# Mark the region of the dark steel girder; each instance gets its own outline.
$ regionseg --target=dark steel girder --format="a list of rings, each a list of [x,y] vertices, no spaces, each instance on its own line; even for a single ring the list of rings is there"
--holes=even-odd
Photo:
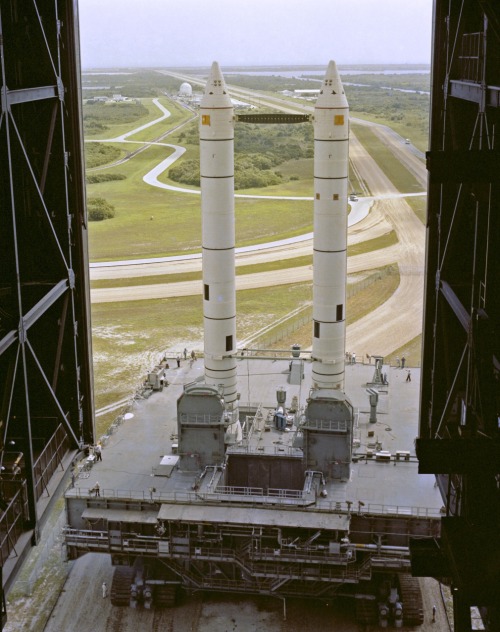
[[[0,463],[4,446],[13,438],[23,445],[24,463],[22,475],[26,482],[29,517],[24,527],[32,530],[34,541],[43,517],[37,505],[38,498],[49,482],[45,472],[42,481],[36,479],[34,465],[40,451],[47,447],[57,428],[62,437],[63,452],[94,440],[94,423],[87,231],[83,153],[77,3],[72,0],[0,0],[0,425]],[[32,442],[37,437],[36,454]]]
[[[500,161],[500,149],[483,150],[467,149],[431,151],[426,152],[426,162],[431,182],[440,183],[453,182],[457,183],[466,182],[491,182],[498,177]]]
[[[500,276],[500,198],[498,129],[500,124],[500,68],[499,5],[491,0],[434,0],[430,144],[427,160],[429,179],[422,371],[420,436],[416,442],[420,472],[435,473],[448,516],[443,521],[443,536],[436,546],[421,542],[412,549],[417,574],[451,578],[454,589],[454,626],[456,632],[471,632],[470,606],[483,606],[488,630],[499,629],[500,619],[496,591],[490,588],[498,585],[500,564],[497,534],[500,528],[498,415],[500,410],[500,299],[497,287]]]
[[[19,326],[17,330],[13,330],[4,336],[0,341],[0,354],[4,352],[12,343],[25,340],[27,331],[39,318],[43,317],[47,310],[68,291],[69,284],[67,280],[62,280],[48,292],[21,318]]]
[[[458,80],[451,80],[449,86],[449,96],[473,102],[479,104],[484,104],[486,106],[496,108],[500,107],[500,87],[496,86],[484,86],[479,83],[475,83]]]
[[[13,105],[47,99],[52,99],[58,96],[57,86],[48,86],[44,87],[27,88],[15,90],[5,90],[6,100],[6,106],[1,109],[10,109]]]

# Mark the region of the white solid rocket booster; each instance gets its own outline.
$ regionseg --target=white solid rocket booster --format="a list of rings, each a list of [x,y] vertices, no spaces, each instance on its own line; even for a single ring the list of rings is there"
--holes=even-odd
[[[237,413],[237,369],[234,355],[236,351],[236,321],[234,201],[234,111],[218,63],[214,61],[206,86],[205,92],[200,105],[199,131],[200,135],[200,170],[202,229],[203,293],[205,383],[221,387],[227,411]]]
[[[314,194],[313,312],[312,381],[320,388],[344,389],[345,351],[345,323],[347,252],[347,211],[349,116],[348,104],[335,62],[330,61],[314,110]]]

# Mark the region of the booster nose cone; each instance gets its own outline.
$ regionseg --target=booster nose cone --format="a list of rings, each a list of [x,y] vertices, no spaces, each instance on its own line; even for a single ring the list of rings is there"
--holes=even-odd
[[[232,107],[232,103],[228,94],[223,76],[219,66],[218,62],[213,62],[209,76],[206,85],[204,95],[201,101],[200,106],[203,108],[208,108],[215,109],[219,108]]]
[[[316,102],[316,107],[325,108],[337,108],[348,107],[347,101],[343,87],[337,68],[336,64],[332,59],[329,63],[320,92]]]
[[[313,358],[312,375],[313,382],[320,388],[343,389],[345,352],[347,243],[347,212],[349,124],[349,111],[347,101],[335,62],[330,60],[315,108],[314,119],[314,185],[315,189],[314,206],[313,283],[313,335],[312,354]]]

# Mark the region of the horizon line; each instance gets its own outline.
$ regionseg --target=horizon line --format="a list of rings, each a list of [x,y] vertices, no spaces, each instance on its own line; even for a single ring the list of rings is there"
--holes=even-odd
[[[135,65],[131,64],[125,65],[105,65],[81,66],[82,71],[97,69],[155,69],[159,68],[178,69],[192,68],[196,69],[205,68],[210,69],[211,63],[206,64],[156,65]],[[226,64],[219,62],[221,66],[228,68],[263,68],[272,69],[280,68],[303,69],[310,69],[317,68],[321,69],[325,67],[325,63],[295,64],[276,63],[274,64],[252,64],[248,63],[236,64]],[[358,63],[340,63],[336,65],[339,69],[344,68],[373,67],[371,68],[383,66],[387,68],[398,68],[410,66],[415,66],[431,68],[430,62],[392,62],[388,63],[382,62],[360,62]]]

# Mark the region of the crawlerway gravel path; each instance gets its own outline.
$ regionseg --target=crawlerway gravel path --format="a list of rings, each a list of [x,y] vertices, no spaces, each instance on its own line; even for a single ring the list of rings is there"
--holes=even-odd
[[[386,355],[403,345],[421,333],[422,324],[425,229],[404,198],[398,197],[398,191],[355,137],[351,134],[350,157],[362,179],[368,184],[375,201],[368,216],[350,229],[349,243],[356,243],[373,238],[391,230],[395,231],[399,241],[397,245],[348,258],[348,274],[377,268],[394,262],[398,263],[401,280],[400,286],[390,299],[373,312],[349,326],[347,330],[346,349],[361,354]],[[166,283],[94,289],[91,293],[92,303],[127,301],[185,296],[202,293],[200,280],[171,283]],[[252,289],[296,282],[304,282],[312,280],[312,266],[299,267],[237,276],[236,284],[237,290]],[[200,269],[200,260],[185,260],[179,262],[164,264],[144,264],[110,270],[102,269],[100,278],[126,278],[128,274],[134,277],[161,273],[170,274]],[[262,263],[280,258],[301,256],[312,252],[312,240],[267,249],[254,253],[246,253],[238,256],[236,264]],[[400,143],[387,128],[379,128],[377,133],[388,147],[393,149],[397,157],[403,151]],[[417,174],[420,181],[425,180],[425,167],[421,161],[411,158],[412,172]]]
[[[103,598],[101,586],[103,581],[111,585],[113,570],[109,557],[97,554],[88,554],[76,562],[47,624],[43,632],[66,632],[70,630],[81,632],[136,632],[141,631],[188,632],[322,632],[332,629],[341,632],[359,632],[360,628],[355,621],[353,601],[338,600],[331,604],[315,603],[314,607],[306,600],[286,600],[286,621],[284,615],[283,603],[277,599],[226,595],[195,594],[188,597],[174,608],[162,610],[156,609],[150,610],[112,607],[109,597]],[[424,623],[417,632],[445,632],[449,630],[438,583],[432,579],[421,579],[424,604]],[[381,629],[377,626],[367,626],[365,632],[374,632]],[[432,605],[436,605],[436,623],[432,622]]]

